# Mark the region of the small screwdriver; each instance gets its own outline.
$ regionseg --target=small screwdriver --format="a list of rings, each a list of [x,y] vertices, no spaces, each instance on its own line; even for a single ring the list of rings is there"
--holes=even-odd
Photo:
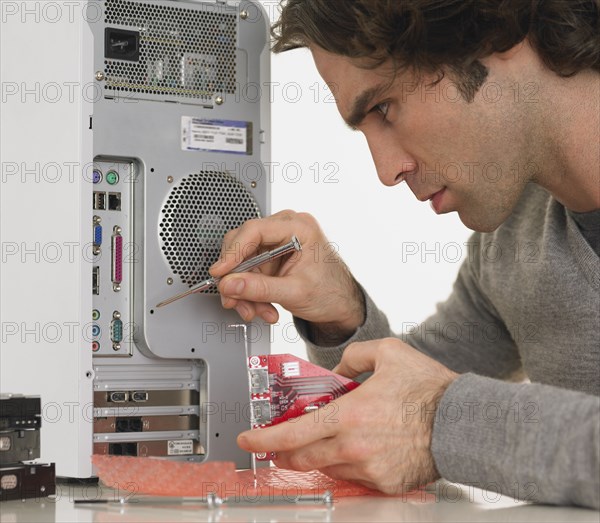
[[[160,308],[192,294],[204,291],[214,286],[218,285],[222,278],[230,274],[236,273],[247,272],[255,268],[268,262],[292,252],[296,252],[301,251],[301,245],[296,236],[293,236],[290,242],[271,251],[260,254],[241,263],[225,276],[216,278],[212,277],[195,285],[189,289],[166,300],[156,305],[156,308]]]

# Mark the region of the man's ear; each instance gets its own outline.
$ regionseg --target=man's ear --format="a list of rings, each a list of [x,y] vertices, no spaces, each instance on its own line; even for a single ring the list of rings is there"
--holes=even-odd
[[[530,53],[534,53],[529,42],[528,38],[524,38],[523,40],[504,52],[496,52],[484,58],[480,59],[481,63],[490,69],[494,69],[495,65],[507,64],[512,61],[517,62],[526,63],[530,57]]]
[[[516,44],[508,50],[500,53],[493,53],[497,58],[501,60],[509,60],[515,57],[519,52],[523,51],[525,47],[530,47],[527,37],[520,42]]]

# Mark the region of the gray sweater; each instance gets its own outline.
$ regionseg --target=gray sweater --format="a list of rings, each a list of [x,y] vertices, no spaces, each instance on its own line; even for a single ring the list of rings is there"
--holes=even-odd
[[[493,233],[475,233],[470,240],[469,254],[461,267],[450,298],[437,306],[437,312],[411,333],[396,335],[391,332],[385,316],[365,293],[366,321],[346,343],[335,347],[318,347],[308,340],[309,329],[303,320],[295,319],[298,330],[307,342],[309,359],[322,366],[332,369],[349,343],[396,336],[462,375],[443,394],[435,417],[432,442],[432,452],[438,471],[448,480],[499,492],[521,499],[554,504],[572,504],[600,508],[600,258],[590,244],[589,219],[568,211],[544,190],[532,184],[526,190],[509,219]],[[525,374],[532,383],[521,382]]]

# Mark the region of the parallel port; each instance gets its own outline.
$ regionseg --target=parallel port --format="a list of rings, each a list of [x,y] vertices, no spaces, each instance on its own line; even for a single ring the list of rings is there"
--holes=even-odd
[[[120,233],[121,232],[121,228],[117,226],[114,227],[114,232],[111,238],[111,275],[113,284],[120,284],[122,280],[123,246],[123,238]]]

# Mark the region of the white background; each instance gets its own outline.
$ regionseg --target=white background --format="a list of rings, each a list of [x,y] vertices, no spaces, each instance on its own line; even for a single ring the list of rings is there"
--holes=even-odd
[[[272,158],[273,164],[272,213],[287,209],[308,212],[317,218],[330,241],[338,246],[340,254],[355,276],[387,316],[394,331],[400,332],[406,324],[422,321],[435,310],[435,305],[448,297],[462,259],[466,253],[465,243],[471,233],[460,221],[456,213],[437,217],[428,203],[418,202],[406,184],[390,188],[380,183],[364,136],[347,128],[341,118],[333,100],[326,102],[329,92],[317,72],[309,50],[302,49],[272,56]],[[290,325],[292,317],[280,308],[279,325],[274,326],[272,351],[306,357],[304,344]],[[272,18],[277,15],[274,0],[261,0]]]

